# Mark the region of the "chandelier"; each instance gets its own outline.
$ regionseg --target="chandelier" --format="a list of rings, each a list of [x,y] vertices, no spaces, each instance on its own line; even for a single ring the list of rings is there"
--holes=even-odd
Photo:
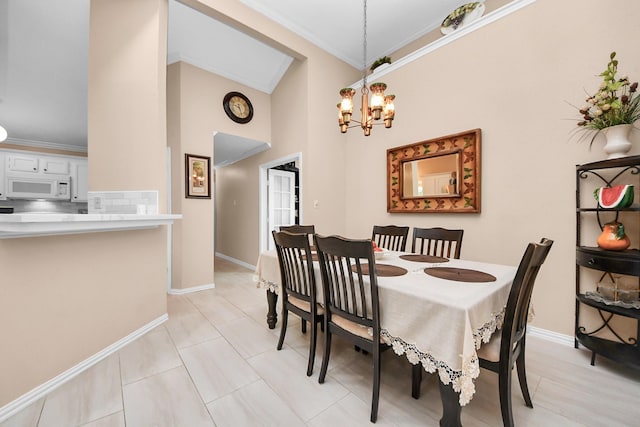
[[[353,97],[356,93],[355,89],[349,87],[341,89],[339,93],[342,98],[341,102],[337,104],[338,110],[338,120],[341,133],[346,133],[348,128],[357,126],[353,125],[349,126],[352,121],[360,125],[364,132],[364,136],[369,136],[373,125],[376,124],[384,124],[386,128],[391,128],[395,113],[395,107],[393,101],[396,95],[385,95],[384,91],[387,87],[386,83],[378,82],[374,83],[367,89],[367,0],[364,1],[363,59],[363,81],[361,91],[362,95],[361,120],[359,121],[352,119],[353,107]],[[372,123],[383,118],[383,123]],[[369,91],[371,91],[371,102],[369,105]]]

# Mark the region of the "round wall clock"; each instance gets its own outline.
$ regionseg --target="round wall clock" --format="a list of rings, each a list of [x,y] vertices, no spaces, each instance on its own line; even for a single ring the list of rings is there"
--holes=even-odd
[[[242,124],[250,122],[253,116],[253,107],[249,99],[243,94],[239,92],[228,92],[223,99],[223,105],[225,112],[231,120]]]

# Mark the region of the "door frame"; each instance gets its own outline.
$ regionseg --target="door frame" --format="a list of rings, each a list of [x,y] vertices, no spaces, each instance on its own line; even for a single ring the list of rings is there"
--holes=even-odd
[[[268,218],[268,186],[267,170],[277,166],[292,162],[297,162],[300,174],[299,185],[299,210],[298,214],[300,222],[302,225],[303,195],[303,188],[302,171],[303,167],[302,162],[302,152],[297,152],[281,158],[259,165],[259,237],[259,251],[262,252],[268,249],[268,226],[267,222]]]

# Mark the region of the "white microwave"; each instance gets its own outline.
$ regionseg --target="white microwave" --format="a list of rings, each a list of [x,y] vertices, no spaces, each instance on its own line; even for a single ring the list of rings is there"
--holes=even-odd
[[[71,196],[71,190],[70,177],[59,177],[55,178],[43,177],[34,177],[6,176],[6,194],[7,198],[18,199],[43,199],[70,200]]]

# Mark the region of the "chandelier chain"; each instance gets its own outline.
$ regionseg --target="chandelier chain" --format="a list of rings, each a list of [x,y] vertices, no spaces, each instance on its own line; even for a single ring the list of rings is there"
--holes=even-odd
[[[363,44],[363,92],[367,86],[367,0],[363,0],[364,9],[363,30],[363,37],[364,39]]]

